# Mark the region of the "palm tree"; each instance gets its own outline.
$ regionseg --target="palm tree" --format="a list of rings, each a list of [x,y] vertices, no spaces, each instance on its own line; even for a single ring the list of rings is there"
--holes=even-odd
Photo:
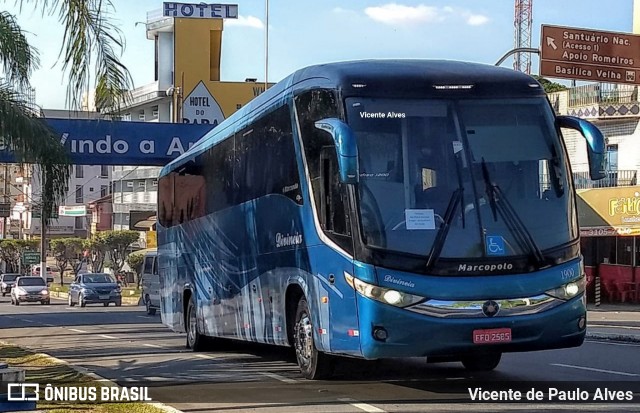
[[[108,20],[115,7],[110,0],[20,0],[21,10],[25,3],[31,3],[44,14],[56,15],[65,29],[59,57],[63,70],[69,77],[66,96],[67,106],[73,109],[79,109],[82,96],[94,84],[96,105],[103,112],[117,112],[126,99],[133,83],[129,70],[119,61],[119,55],[125,46],[121,32]],[[69,158],[56,135],[24,98],[26,89],[30,88],[29,77],[39,65],[38,52],[28,41],[13,15],[5,11],[0,11],[0,60],[5,79],[0,80],[0,142],[14,150],[17,162],[39,164],[42,168],[44,180],[42,184],[42,219],[48,222],[54,205],[64,196],[70,173]]]

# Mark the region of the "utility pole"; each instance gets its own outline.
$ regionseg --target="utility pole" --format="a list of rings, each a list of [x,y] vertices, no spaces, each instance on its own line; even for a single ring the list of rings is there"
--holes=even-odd
[[[44,167],[41,166],[41,181],[42,185],[41,190],[41,228],[40,251],[41,255],[40,272],[41,277],[47,282],[46,259],[46,221],[49,217],[51,215],[51,211],[47,211],[44,207],[44,196],[46,185],[46,173]]]
[[[4,164],[4,191],[3,202],[8,205],[9,212],[9,216],[3,217],[3,239],[7,239],[8,227],[8,221],[10,224],[10,210],[11,212],[10,197],[8,196],[9,190],[9,175],[8,164]]]
[[[269,34],[269,0],[266,0],[265,3],[265,81],[264,88],[265,93],[268,87],[268,69],[269,37],[268,32]]]

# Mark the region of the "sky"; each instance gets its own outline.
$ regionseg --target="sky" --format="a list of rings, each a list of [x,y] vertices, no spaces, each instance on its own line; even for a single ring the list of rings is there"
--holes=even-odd
[[[395,2],[384,0],[319,1],[301,0],[271,0],[269,6],[269,82],[277,82],[299,68],[319,63],[374,58],[412,58],[461,60],[493,64],[514,46],[514,0],[399,0]],[[40,10],[34,11],[34,5],[43,0],[25,1],[21,11],[16,0],[0,0],[0,9],[16,15],[31,44],[39,51],[40,66],[31,79],[36,91],[36,103],[45,109],[64,109],[67,80],[58,57],[63,36],[63,29],[56,16],[43,16]],[[244,81],[245,77],[265,81],[265,0],[237,0],[224,3],[239,5],[239,20],[226,20],[223,35],[221,81]],[[547,24],[608,31],[631,32],[633,0],[533,0],[532,47],[539,47],[540,25]],[[127,44],[121,59],[131,72],[135,88],[153,82],[154,43],[146,38],[144,23],[148,12],[162,9],[162,0],[112,0],[115,8],[111,20],[122,32]],[[537,74],[539,61],[532,56],[532,73]],[[513,60],[509,59],[502,66],[512,67]]]

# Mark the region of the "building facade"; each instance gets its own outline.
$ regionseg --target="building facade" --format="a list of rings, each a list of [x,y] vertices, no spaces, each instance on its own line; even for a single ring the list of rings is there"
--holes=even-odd
[[[147,39],[154,41],[155,59],[153,68],[154,82],[132,90],[131,100],[122,112],[122,120],[134,122],[172,122],[208,124],[215,126],[265,90],[265,83],[257,83],[255,79],[248,79],[243,82],[233,82],[221,81],[220,63],[222,43],[223,18],[182,18],[164,16],[161,9],[147,13],[146,30]],[[135,220],[149,221],[146,212],[157,210],[157,193],[159,168],[143,166],[114,167],[112,187],[113,230],[134,229],[141,230],[139,247],[144,248],[154,245],[153,226],[146,226],[147,230],[142,230]],[[89,95],[86,100],[88,108],[93,102]]]
[[[589,180],[589,173],[586,140],[575,131],[562,130],[569,156],[576,188],[582,251],[589,281],[590,294],[594,299],[596,278],[601,285],[602,298],[611,301],[640,301],[640,102],[638,95],[638,86],[609,84],[589,84],[550,94],[550,100],[558,114],[576,116],[589,120],[599,127],[606,139],[606,175],[604,179],[596,181]]]
[[[90,204],[104,197],[109,195],[111,182],[111,167],[106,165],[74,165],[68,185],[68,190],[59,207],[75,207],[79,212],[83,207],[85,212],[75,216],[67,216],[59,215],[47,228],[48,237],[54,238],[59,237],[73,237],[88,238],[90,234],[91,223]],[[37,214],[41,193],[41,184],[39,168],[35,167],[30,183],[31,203],[27,206],[28,216],[28,223],[27,234],[37,237],[41,234],[41,221]]]

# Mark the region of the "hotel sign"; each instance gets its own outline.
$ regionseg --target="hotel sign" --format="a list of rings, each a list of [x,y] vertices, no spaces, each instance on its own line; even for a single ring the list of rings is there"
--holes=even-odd
[[[640,35],[566,27],[543,25],[541,39],[540,76],[588,80],[611,83],[619,83],[640,84]]]
[[[167,17],[190,18],[207,18],[230,19],[238,19],[238,4],[211,4],[202,2],[196,4],[172,2],[163,2],[163,16]]]

